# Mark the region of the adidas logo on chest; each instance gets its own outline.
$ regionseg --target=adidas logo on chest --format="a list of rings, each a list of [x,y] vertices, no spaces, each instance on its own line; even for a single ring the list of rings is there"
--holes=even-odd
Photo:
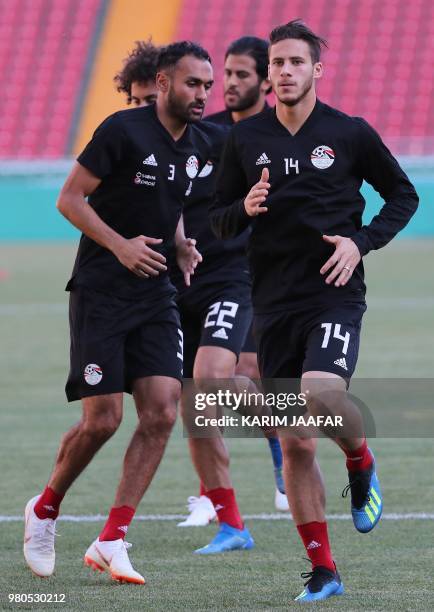
[[[256,165],[264,165],[270,163],[271,163],[271,161],[268,157],[266,153],[264,151],[258,158],[256,162]]]
[[[155,154],[150,154],[148,157],[143,160],[143,164],[146,165],[154,166],[158,166],[158,164],[154,155]]]

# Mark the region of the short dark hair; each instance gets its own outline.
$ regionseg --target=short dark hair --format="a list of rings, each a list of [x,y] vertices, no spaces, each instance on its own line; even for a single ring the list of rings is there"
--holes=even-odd
[[[204,61],[207,61],[211,63],[211,59],[207,51],[199,45],[190,41],[180,41],[167,45],[160,50],[157,66],[157,71],[174,67],[184,56],[192,56]]]
[[[247,55],[256,61],[256,71],[261,80],[268,78],[268,43],[266,40],[253,36],[244,36],[232,42],[229,46],[225,54],[225,61],[230,54],[237,55]]]
[[[320,61],[322,47],[327,47],[327,41],[323,38],[317,35],[305,25],[303,21],[299,19],[295,19],[283,25],[278,26],[272,30],[269,37],[270,43],[270,47],[277,42],[287,39],[301,39],[308,43],[313,64]]]
[[[132,100],[131,93],[131,87],[133,82],[145,83],[149,81],[154,81],[156,76],[157,68],[157,62],[160,50],[152,44],[151,39],[146,42],[142,41],[135,41],[135,47],[128,55],[124,62],[123,68],[114,78],[118,92],[123,92],[127,94],[127,103],[130,104]]]

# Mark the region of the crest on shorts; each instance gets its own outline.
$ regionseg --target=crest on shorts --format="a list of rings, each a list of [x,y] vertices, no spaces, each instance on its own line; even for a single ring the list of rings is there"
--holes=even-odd
[[[314,166],[319,169],[326,169],[330,167],[334,162],[335,158],[335,154],[332,148],[326,145],[322,145],[317,147],[312,151],[311,156],[311,161]]]
[[[91,363],[86,366],[84,370],[84,376],[86,383],[93,386],[96,385],[101,381],[103,376],[102,369],[96,364]]]

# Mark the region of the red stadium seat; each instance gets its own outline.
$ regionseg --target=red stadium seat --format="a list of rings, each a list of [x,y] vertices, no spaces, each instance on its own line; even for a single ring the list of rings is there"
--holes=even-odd
[[[0,42],[0,67],[4,82],[8,83],[7,90],[0,100],[0,114],[2,118],[0,137],[0,158],[60,157],[67,154],[68,138],[74,107],[86,66],[87,57],[102,0],[9,0],[1,2]]]
[[[326,102],[350,114],[362,115],[378,129],[386,141],[393,140],[395,153],[410,154],[434,153],[434,106],[432,80],[432,59],[434,55],[434,11],[432,0],[413,0],[407,3],[394,0],[379,2],[375,0],[342,0],[338,2],[294,0],[290,3],[277,0],[261,1],[213,0],[206,12],[202,10],[203,4],[197,0],[183,3],[176,39],[192,38],[205,46],[212,56],[215,72],[216,84],[207,108],[207,113],[218,111],[223,107],[221,78],[224,52],[229,43],[236,38],[249,34],[265,37],[275,25],[299,17],[329,40],[330,50],[324,53],[325,76],[319,87],[319,95]],[[423,135],[431,150],[424,150],[420,140]]]

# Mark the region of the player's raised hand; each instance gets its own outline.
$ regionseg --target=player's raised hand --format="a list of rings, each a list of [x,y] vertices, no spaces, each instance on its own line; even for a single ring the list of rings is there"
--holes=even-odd
[[[331,270],[330,274],[326,277],[326,283],[330,284],[334,281],[335,287],[343,286],[348,282],[352,275],[355,268],[362,258],[356,244],[349,238],[337,235],[333,236],[322,235],[324,241],[335,246],[335,251],[319,271],[323,275]]]
[[[114,253],[122,265],[138,276],[144,278],[148,278],[151,276],[158,276],[159,273],[167,270],[166,259],[161,253],[152,249],[149,245],[157,245],[162,243],[162,239],[158,239],[141,235],[131,239],[124,239]]]
[[[262,205],[268,195],[268,191],[271,186],[269,182],[269,169],[265,166],[262,170],[261,176],[259,182],[252,187],[244,201],[245,210],[248,215],[253,217],[268,211],[268,208]]]
[[[184,275],[184,280],[187,287],[190,286],[191,275],[193,275],[196,267],[203,259],[201,254],[196,248],[196,240],[191,238],[186,238],[177,243],[176,248],[176,256],[178,265]]]

